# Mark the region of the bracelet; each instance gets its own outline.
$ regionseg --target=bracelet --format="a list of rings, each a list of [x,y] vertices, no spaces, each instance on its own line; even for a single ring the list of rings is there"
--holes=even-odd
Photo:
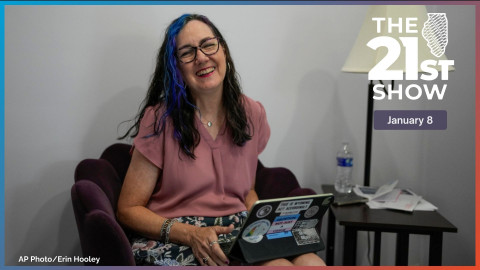
[[[172,220],[170,220],[170,221],[166,228],[165,235],[165,244],[168,244],[169,242],[169,236],[171,228],[172,227],[174,223],[178,222],[178,220],[174,219]]]
[[[166,228],[171,221],[171,219],[166,219],[163,223],[161,228],[160,235],[160,241],[164,242]]]

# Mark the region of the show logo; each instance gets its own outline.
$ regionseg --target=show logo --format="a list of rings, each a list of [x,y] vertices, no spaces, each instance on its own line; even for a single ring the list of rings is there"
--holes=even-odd
[[[374,85],[374,100],[382,100],[386,98],[389,100],[396,99],[402,100],[404,98],[412,100],[417,100],[424,95],[429,100],[436,99],[441,101],[444,97],[447,86],[449,71],[454,64],[454,60],[441,59],[445,52],[448,42],[448,21],[445,13],[428,13],[428,20],[424,22],[422,29],[419,29],[419,19],[415,17],[398,18],[378,17],[373,17],[371,22],[376,24],[376,31],[380,35],[371,39],[366,45],[374,50],[378,50],[384,46],[387,50],[385,56],[368,72],[368,79],[381,81],[388,80],[406,81],[408,84],[401,83],[392,88],[392,84],[386,86],[381,83]],[[419,45],[421,41],[421,46],[425,46],[425,41],[430,51],[426,52],[430,56],[419,61]],[[404,70],[400,69],[392,69],[391,66],[397,61],[404,61]],[[386,35],[381,35],[382,29],[386,29],[387,34],[393,34],[392,36]],[[440,77],[441,83],[430,83]],[[420,33],[424,40],[419,40]],[[399,58],[403,55],[404,59]]]

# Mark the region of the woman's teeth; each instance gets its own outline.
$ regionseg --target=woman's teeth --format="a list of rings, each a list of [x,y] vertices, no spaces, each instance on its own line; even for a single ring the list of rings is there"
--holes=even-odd
[[[212,72],[216,69],[213,67],[209,67],[211,68],[208,68],[201,70],[196,73],[198,76],[202,76]]]

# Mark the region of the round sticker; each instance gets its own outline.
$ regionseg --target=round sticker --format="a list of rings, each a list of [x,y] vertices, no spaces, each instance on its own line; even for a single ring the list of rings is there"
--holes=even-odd
[[[263,218],[267,216],[272,210],[272,206],[268,205],[266,205],[262,207],[257,211],[256,216],[259,218]]]
[[[270,223],[271,222],[266,219],[262,219],[264,220],[259,220],[251,224],[243,231],[242,235],[242,239],[250,243],[256,243],[260,242],[263,238],[263,235],[267,232],[270,227]]]
[[[319,211],[319,207],[315,205],[315,206],[310,207],[307,211],[306,209],[305,215],[304,213],[305,218],[310,218],[314,216]]]

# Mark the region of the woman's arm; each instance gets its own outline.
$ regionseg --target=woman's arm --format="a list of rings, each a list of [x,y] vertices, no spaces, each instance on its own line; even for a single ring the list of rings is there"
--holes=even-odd
[[[161,227],[167,218],[158,215],[145,207],[150,199],[157,181],[162,171],[135,149],[133,152],[132,159],[123,184],[118,203],[117,216],[119,222],[141,235],[151,239],[160,240]],[[210,242],[218,240],[218,234],[224,234],[229,233],[233,230],[233,226],[227,227],[222,227],[218,226],[201,228],[191,225],[180,223],[175,223],[171,228],[169,236],[169,241],[192,247],[194,254],[199,262],[203,263],[202,258],[209,257],[207,265],[223,265],[227,264],[228,260],[218,245],[210,246]]]
[[[152,239],[158,240],[160,235],[161,226],[166,219],[157,215],[145,207],[149,200],[152,194],[161,170],[148,160],[139,152],[135,149],[133,152],[131,162],[126,174],[119,198],[117,212],[117,218],[122,224],[135,231],[139,234]]]
[[[245,204],[248,212],[251,208],[254,204],[259,199],[257,194],[253,187],[249,192],[246,198]]]

